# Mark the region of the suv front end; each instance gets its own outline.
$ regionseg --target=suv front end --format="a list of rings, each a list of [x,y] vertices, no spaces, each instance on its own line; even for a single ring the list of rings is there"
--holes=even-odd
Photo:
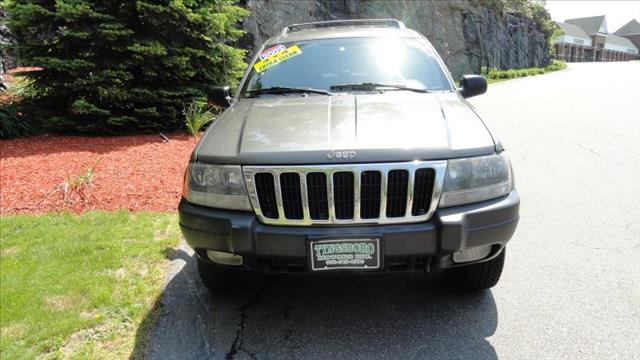
[[[446,270],[453,284],[471,290],[490,288],[500,279],[506,246],[517,226],[519,202],[510,163],[505,152],[464,98],[486,91],[486,81],[477,77],[465,77],[461,90],[456,90],[442,62],[424,37],[387,19],[382,27],[372,20],[364,25],[356,22],[336,23],[283,34],[267,42],[254,59],[233,100],[223,93],[216,102],[229,107],[198,143],[185,175],[183,198],[179,204],[180,225],[187,243],[196,251],[200,276],[210,290],[236,283],[236,278],[253,272],[335,274]],[[367,68],[355,72],[350,63],[337,60],[358,58],[373,38],[388,47],[390,37],[405,42],[408,55],[417,50],[428,55],[424,63],[411,58],[406,62],[419,64],[418,69],[405,71],[416,76],[400,86],[380,82],[398,75],[395,70],[352,86],[343,82],[374,71]],[[314,87],[290,86],[313,75],[266,75],[270,66],[283,71],[314,63],[319,55],[333,51],[338,66],[323,64]],[[422,77],[426,64],[434,70]],[[277,83],[281,77],[287,87]],[[381,67],[391,60],[382,60]]]

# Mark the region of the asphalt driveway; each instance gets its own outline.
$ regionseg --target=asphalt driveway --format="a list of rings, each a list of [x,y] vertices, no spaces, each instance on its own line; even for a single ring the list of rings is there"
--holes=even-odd
[[[186,247],[173,253],[171,271],[160,305],[162,312],[150,336],[149,358],[237,358],[280,359],[284,358],[415,359],[495,359],[563,358],[626,359],[640,358],[640,165],[640,63],[575,63],[564,71],[491,85],[488,93],[471,101],[502,139],[511,156],[522,201],[520,225],[508,249],[503,277],[497,287],[481,294],[466,295],[444,290],[436,279],[426,280],[420,276],[397,276],[358,278],[301,278],[257,279],[247,290],[227,295],[209,295],[198,280],[192,255]]]

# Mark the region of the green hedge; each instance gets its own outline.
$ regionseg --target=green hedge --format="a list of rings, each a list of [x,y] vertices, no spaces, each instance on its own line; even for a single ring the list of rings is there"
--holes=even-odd
[[[205,99],[213,86],[225,84],[234,85],[243,72],[245,52],[230,45],[244,33],[237,25],[249,13],[229,0],[104,0],[100,1],[80,0],[5,0],[2,5],[9,15],[8,26],[17,39],[17,44],[11,49],[19,58],[23,66],[42,67],[41,71],[25,73],[31,87],[22,103],[22,112],[41,123],[37,126],[47,130],[70,132],[108,133],[145,132],[174,129],[185,126],[182,113],[184,105],[196,99]]]
[[[566,62],[559,60],[554,60],[552,63],[545,67],[539,67],[516,69],[502,70],[482,68],[480,73],[490,80],[502,80],[537,75],[543,74],[551,71],[555,71],[560,70],[566,68]]]

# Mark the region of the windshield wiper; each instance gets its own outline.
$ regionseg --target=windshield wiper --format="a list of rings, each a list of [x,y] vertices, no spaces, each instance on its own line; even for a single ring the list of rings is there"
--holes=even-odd
[[[361,82],[363,83],[343,84],[338,84],[330,86],[330,89],[339,91],[342,90],[374,90],[380,88],[386,88],[389,90],[403,90],[416,92],[423,93],[429,93],[430,91],[426,89],[414,88],[403,85],[395,84],[390,84],[370,82]]]
[[[269,94],[274,94],[297,93],[310,93],[321,94],[330,96],[333,95],[331,92],[325,90],[309,88],[295,87],[287,87],[278,86],[274,87],[270,87],[268,88],[249,90],[245,92],[250,95]]]

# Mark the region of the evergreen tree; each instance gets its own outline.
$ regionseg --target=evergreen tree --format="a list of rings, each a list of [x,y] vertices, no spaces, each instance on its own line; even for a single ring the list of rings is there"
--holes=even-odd
[[[40,120],[45,128],[62,131],[122,133],[136,131],[152,131],[176,129],[184,124],[182,113],[184,105],[195,99],[204,99],[213,86],[227,84],[235,85],[245,66],[244,51],[230,46],[244,33],[235,26],[247,15],[247,11],[234,5],[232,0],[5,0],[3,5],[9,16],[8,25],[18,40],[13,49],[22,65],[41,67],[42,71],[30,72],[25,75],[32,80],[30,98],[24,100],[31,106],[27,111],[31,117]]]

